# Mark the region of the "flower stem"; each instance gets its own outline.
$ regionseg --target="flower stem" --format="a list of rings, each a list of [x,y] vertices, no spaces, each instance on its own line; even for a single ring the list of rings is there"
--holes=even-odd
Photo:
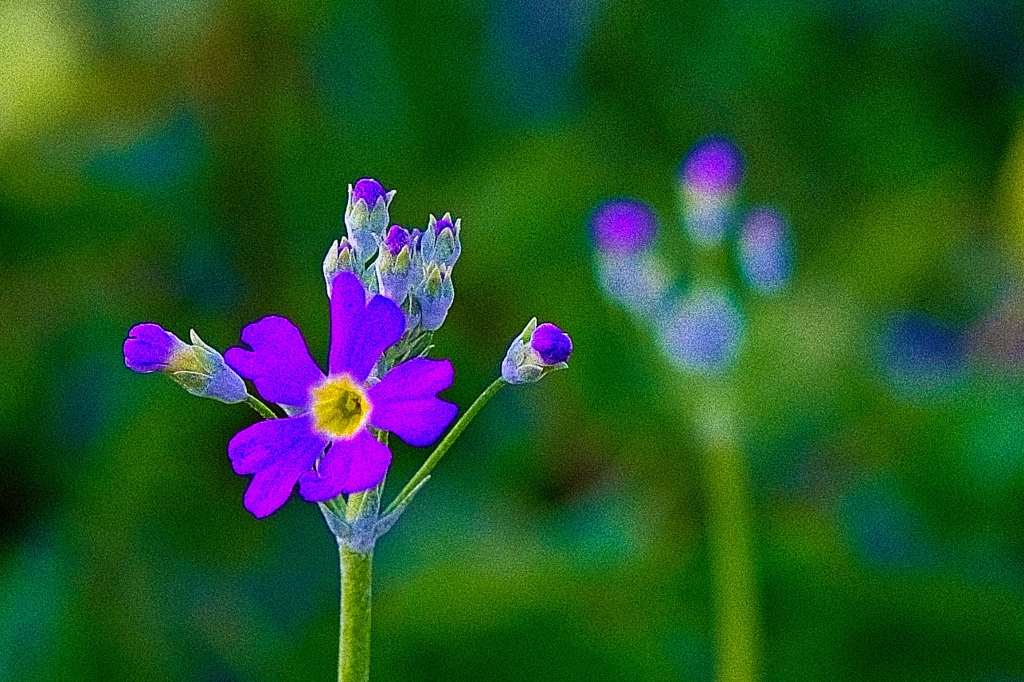
[[[476,415],[506,382],[500,376],[478,397],[435,449],[415,474],[387,508],[385,514],[389,513],[401,504],[431,472],[438,462]]]
[[[249,394],[246,398],[246,403],[259,414],[266,419],[276,419],[277,415],[264,403],[256,397]]]
[[[371,607],[372,549],[365,553],[355,551],[339,542],[340,562],[340,596],[339,653],[338,682],[368,682],[370,669]]]
[[[752,682],[760,677],[761,643],[755,570],[753,563],[752,511],[750,505],[746,463],[735,425],[730,386],[726,381],[724,385],[704,385],[697,420],[705,442],[703,464],[706,494],[709,547],[712,566],[714,600],[717,617],[716,647],[717,651],[716,678],[719,682]]]

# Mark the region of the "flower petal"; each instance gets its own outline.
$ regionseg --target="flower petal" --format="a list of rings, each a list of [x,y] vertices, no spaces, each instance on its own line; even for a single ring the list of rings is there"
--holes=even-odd
[[[310,470],[328,442],[313,431],[308,417],[303,415],[294,417],[258,422],[238,433],[229,442],[228,451],[234,470],[240,474],[255,473],[243,500],[245,507],[258,518],[268,515],[283,505],[301,475]]]
[[[368,397],[373,408],[368,421],[373,427],[394,433],[411,445],[421,447],[431,444],[449,424],[457,412],[457,406],[434,397],[436,393],[449,387],[453,379],[453,371],[450,361],[416,358],[395,367],[377,384],[368,389]]]
[[[359,383],[364,381],[384,350],[397,341],[403,334],[405,327],[405,316],[395,302],[377,294],[366,305],[363,285],[353,273],[342,272],[332,281],[331,318],[332,333],[329,366],[331,374],[347,373]]]
[[[303,497],[310,501],[322,502],[333,498],[340,494],[360,492],[376,486],[383,479],[391,460],[391,453],[388,447],[377,440],[364,428],[349,440],[336,440],[332,442],[331,447],[321,460],[316,470],[303,473],[300,480],[300,491]]]
[[[249,325],[242,331],[241,340],[252,347],[252,351],[241,348],[229,348],[225,354],[227,364],[244,377],[253,381],[260,395],[271,402],[305,408],[309,399],[309,387],[323,378],[323,374],[309,354],[300,331],[288,320],[281,317],[269,316]]]

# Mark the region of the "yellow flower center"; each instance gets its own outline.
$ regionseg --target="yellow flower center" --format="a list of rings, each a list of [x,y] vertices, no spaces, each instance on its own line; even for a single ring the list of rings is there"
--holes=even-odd
[[[355,384],[347,374],[328,378],[311,389],[311,411],[315,427],[320,431],[334,438],[349,438],[364,426],[368,418],[371,406],[361,386]]]

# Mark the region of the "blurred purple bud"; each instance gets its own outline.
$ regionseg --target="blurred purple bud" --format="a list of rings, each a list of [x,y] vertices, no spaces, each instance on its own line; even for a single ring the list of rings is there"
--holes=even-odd
[[[552,323],[544,323],[535,330],[530,341],[531,346],[546,364],[552,365],[567,361],[572,351],[572,343],[571,338]]]
[[[786,287],[792,275],[793,252],[790,231],[787,222],[779,212],[769,207],[760,207],[752,210],[745,219],[738,240],[738,246],[740,266],[746,280],[751,287],[761,293],[770,294],[777,293]]]
[[[591,215],[590,222],[592,237],[596,247],[601,253],[624,255],[637,253],[646,249],[652,243],[657,231],[657,219],[652,209],[641,200],[625,198],[608,200],[597,207]]]
[[[353,204],[359,200],[363,200],[371,210],[377,203],[382,198],[386,199],[386,192],[383,187],[378,181],[369,178],[365,178],[358,181],[354,186],[352,191],[351,200]]]
[[[390,229],[385,240],[385,244],[388,250],[393,256],[397,256],[400,251],[410,243],[410,235],[408,231],[397,225],[393,225]]]
[[[744,160],[741,152],[734,142],[725,136],[714,135],[703,138],[694,144],[681,163],[679,175],[681,181],[690,191],[700,194],[725,194],[735,192],[741,182],[744,170]]]
[[[664,351],[673,363],[683,368],[710,373],[728,369],[737,357],[743,330],[742,314],[726,292],[715,290],[697,290],[677,303],[674,309],[660,320],[660,340]]]

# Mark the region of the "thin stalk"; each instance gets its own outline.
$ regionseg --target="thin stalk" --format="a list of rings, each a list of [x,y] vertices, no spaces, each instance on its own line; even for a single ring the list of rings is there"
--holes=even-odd
[[[246,398],[246,403],[259,414],[266,419],[276,419],[277,415],[264,403],[256,397],[249,394]]]
[[[372,549],[366,553],[357,552],[339,542],[340,562],[340,592],[339,653],[338,682],[365,682],[369,681],[370,665],[371,617]]]
[[[500,376],[479,396],[467,410],[388,507],[385,511],[385,516],[401,504],[431,472],[441,458],[458,438],[475,416],[506,382]]]
[[[705,386],[697,418],[704,437],[703,469],[705,482],[709,544],[716,616],[716,679],[720,682],[752,682],[760,677],[761,645],[758,601],[753,560],[752,516],[744,455],[736,432],[728,385]]]

